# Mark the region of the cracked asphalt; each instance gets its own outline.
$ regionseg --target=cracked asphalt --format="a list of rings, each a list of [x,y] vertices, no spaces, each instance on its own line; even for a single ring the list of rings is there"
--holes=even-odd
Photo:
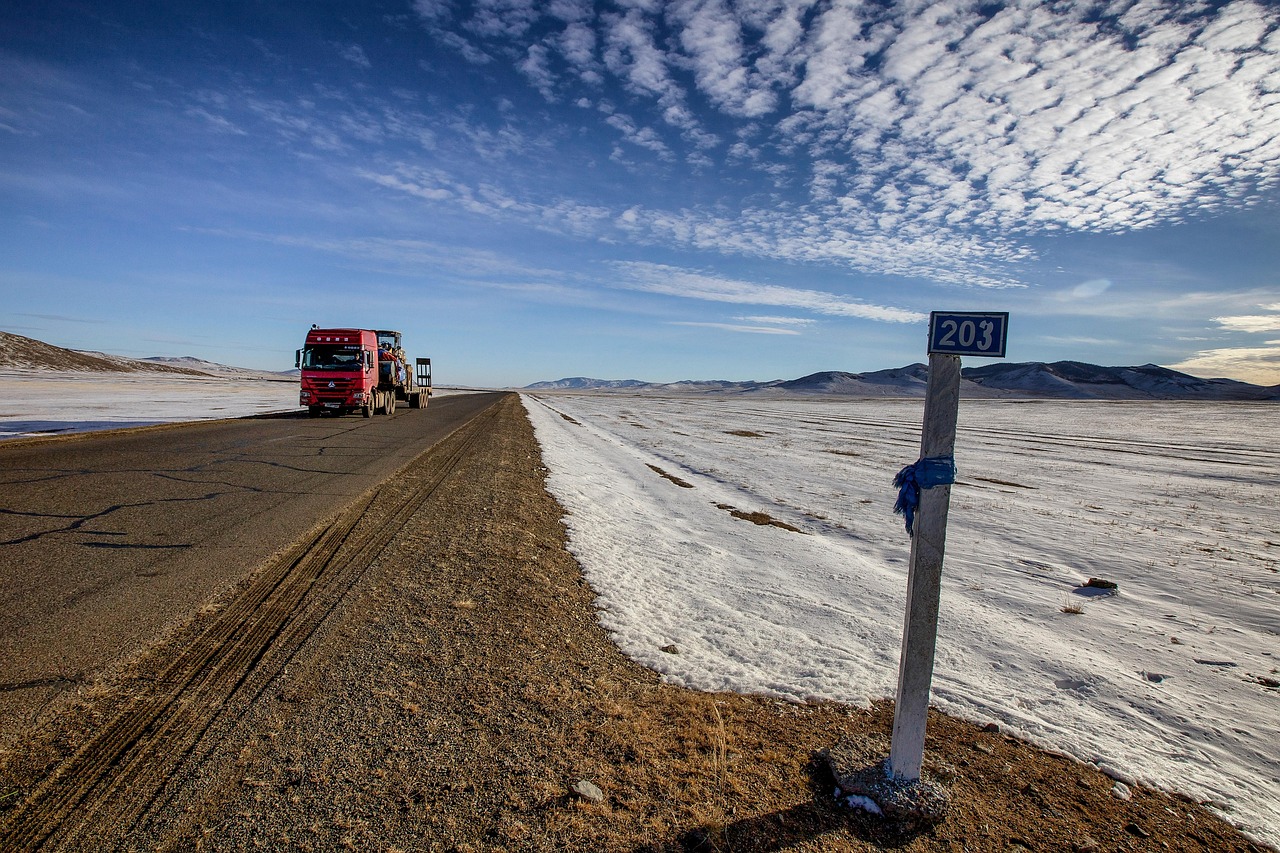
[[[401,468],[495,399],[491,394],[440,396],[425,410],[400,409],[391,417],[237,419],[0,443],[0,751],[13,744],[61,691],[123,664],[171,626],[186,621],[203,602]]]

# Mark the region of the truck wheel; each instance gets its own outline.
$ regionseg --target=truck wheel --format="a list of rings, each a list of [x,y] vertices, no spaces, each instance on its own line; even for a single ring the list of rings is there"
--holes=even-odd
[[[364,418],[369,418],[372,416],[374,409],[372,400],[366,400],[361,409],[361,413]]]
[[[387,393],[386,414],[390,415],[394,413],[396,409],[396,404],[397,402],[394,390]]]

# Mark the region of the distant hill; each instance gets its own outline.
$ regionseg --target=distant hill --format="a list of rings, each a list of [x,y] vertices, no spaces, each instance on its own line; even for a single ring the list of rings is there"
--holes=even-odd
[[[625,389],[651,387],[651,383],[638,380],[602,380],[583,377],[572,377],[553,381],[539,382],[526,387],[530,390],[584,390]]]
[[[149,372],[191,376],[207,376],[203,372],[189,368],[149,362],[101,353],[70,350],[12,333],[0,331],[0,368],[28,370],[44,373],[60,371],[87,372]]]
[[[96,352],[67,349],[12,333],[0,331],[0,370],[48,374],[64,372],[81,373],[127,373],[152,374],[203,379],[224,378],[287,379],[291,372],[274,373],[226,366],[191,357],[174,358],[156,357],[137,359]]]
[[[154,356],[139,360],[149,363],[194,370],[210,375],[226,378],[234,378],[296,380],[299,374],[297,369],[273,372],[230,366],[189,356],[183,357],[164,357]]]
[[[1280,386],[1264,387],[1227,379],[1203,379],[1152,364],[1133,367],[1104,367],[1073,361],[1051,363],[993,364],[962,370],[962,376],[987,388],[1041,396],[1087,399],[1163,399],[1251,400],[1280,399]]]
[[[1264,387],[1227,379],[1202,379],[1152,364],[1133,367],[1104,367],[1078,362],[1067,361],[1051,363],[999,363],[962,370],[961,396],[972,398],[1044,398],[1122,400],[1280,400],[1280,386]],[[635,380],[595,380],[582,377],[530,385],[525,390],[631,391],[638,393],[722,394],[734,393],[764,396],[819,395],[853,397],[922,397],[926,390],[928,366],[919,363],[897,368],[864,373],[825,371],[790,380],[777,380],[764,382],[684,381],[673,383],[648,383]]]

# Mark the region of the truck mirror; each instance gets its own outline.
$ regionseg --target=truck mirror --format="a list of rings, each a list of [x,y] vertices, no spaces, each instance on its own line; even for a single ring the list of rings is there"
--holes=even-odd
[[[295,350],[295,367],[300,369],[301,365],[301,350]]]

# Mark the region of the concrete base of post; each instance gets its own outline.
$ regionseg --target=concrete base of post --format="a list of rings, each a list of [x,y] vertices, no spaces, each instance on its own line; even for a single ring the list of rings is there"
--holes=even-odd
[[[887,744],[879,741],[845,739],[822,754],[836,782],[838,801],[874,813],[878,811],[887,820],[896,823],[906,833],[922,832],[945,819],[951,804],[949,787],[955,776],[954,770],[946,766],[924,767],[918,779],[909,780],[892,777],[886,758]]]

